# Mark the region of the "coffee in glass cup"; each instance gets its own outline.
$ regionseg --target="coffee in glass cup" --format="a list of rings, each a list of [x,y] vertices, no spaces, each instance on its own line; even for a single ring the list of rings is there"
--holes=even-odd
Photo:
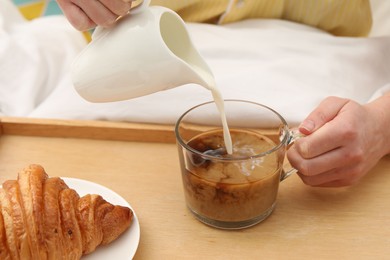
[[[275,207],[280,181],[292,173],[293,168],[287,173],[283,171],[284,158],[287,147],[292,141],[294,137],[285,120],[275,111],[263,105],[247,101],[233,100],[225,100],[225,109],[233,147],[233,153],[227,153],[224,140],[222,127],[219,119],[220,115],[213,101],[199,105],[185,112],[176,125],[175,130],[179,153],[180,164],[186,204],[195,217],[206,224],[219,228],[230,229],[238,229],[255,225],[268,217]]]

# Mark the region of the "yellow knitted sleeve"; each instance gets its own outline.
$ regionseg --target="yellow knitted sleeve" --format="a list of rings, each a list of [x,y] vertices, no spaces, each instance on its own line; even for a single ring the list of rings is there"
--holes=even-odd
[[[174,10],[188,22],[204,22],[222,24],[234,22],[245,19],[256,18],[261,18],[284,19],[316,27],[323,30],[338,36],[366,36],[370,31],[372,24],[371,10],[369,0],[211,0],[152,0],[152,5],[160,5],[165,6]],[[28,19],[32,19],[41,16],[62,13],[55,0],[13,0],[23,15]]]
[[[338,36],[366,36],[370,31],[372,24],[371,10],[369,0],[211,0],[183,0],[179,1],[173,0],[152,0],[152,4],[165,6],[176,11],[182,16],[184,20],[191,22],[207,22],[223,24],[251,18],[262,18],[283,19],[308,25],[327,31]]]

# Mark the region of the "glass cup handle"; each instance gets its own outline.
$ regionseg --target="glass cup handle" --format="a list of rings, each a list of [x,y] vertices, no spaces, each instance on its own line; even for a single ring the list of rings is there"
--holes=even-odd
[[[292,128],[288,131],[289,137],[287,142],[287,146],[288,146],[292,145],[295,141],[305,136],[305,135],[300,132],[298,128]],[[290,169],[287,170],[283,168],[281,176],[280,181],[282,181],[291,175],[297,172],[297,170],[290,165]]]

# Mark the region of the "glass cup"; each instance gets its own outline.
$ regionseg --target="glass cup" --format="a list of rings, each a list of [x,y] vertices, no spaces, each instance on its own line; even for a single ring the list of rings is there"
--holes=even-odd
[[[224,103],[227,120],[233,144],[233,153],[229,155],[226,151],[220,114],[214,102],[209,102],[198,105],[190,109],[181,116],[175,125],[175,132],[178,148],[186,205],[196,218],[202,222],[211,226],[224,229],[239,229],[252,226],[266,219],[272,212],[275,206],[280,181],[297,171],[292,168],[284,171],[284,164],[287,147],[299,136],[298,131],[289,128],[284,118],[274,110],[264,105],[242,100],[225,100]]]

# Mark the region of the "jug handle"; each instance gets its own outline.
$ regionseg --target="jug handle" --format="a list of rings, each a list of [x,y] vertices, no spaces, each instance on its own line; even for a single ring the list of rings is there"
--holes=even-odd
[[[150,5],[151,0],[143,0],[141,4],[140,4],[134,8],[133,7],[130,11],[131,14],[136,14],[141,12]]]
[[[140,13],[141,12],[150,5],[151,0],[143,0],[142,3],[137,6],[129,11],[129,13],[134,14]],[[91,37],[92,37],[92,40],[94,40],[98,38],[103,36],[105,31],[106,31],[104,27],[98,26],[94,29],[94,31]],[[117,18],[120,19],[123,17],[123,16],[119,17]],[[134,1],[136,0],[131,0]]]

